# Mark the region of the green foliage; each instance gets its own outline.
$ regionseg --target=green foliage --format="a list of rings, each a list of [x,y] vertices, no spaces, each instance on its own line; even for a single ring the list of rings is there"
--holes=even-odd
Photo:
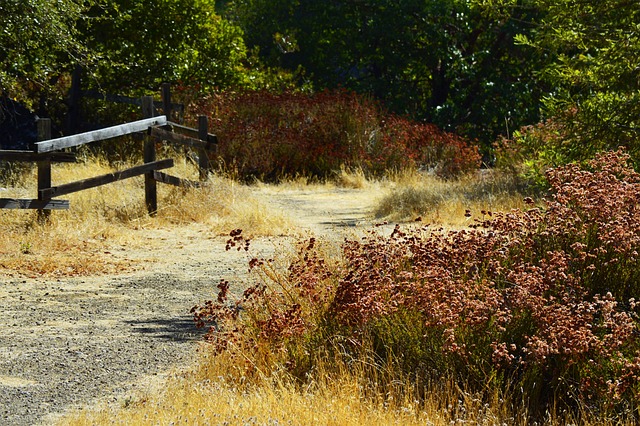
[[[526,126],[514,132],[510,138],[501,138],[496,145],[496,166],[520,177],[535,191],[545,190],[549,188],[546,176],[547,170],[566,164],[578,157],[575,151],[577,147],[571,140],[567,132],[567,127],[563,124],[561,119],[555,118],[534,125]]]
[[[339,1],[319,2],[307,0],[237,0],[230,3],[226,12],[230,19],[235,19],[245,31],[247,45],[257,47],[262,58],[270,64],[292,69],[302,66],[316,87],[345,87],[374,96],[395,112],[434,123],[445,129],[489,142],[509,127],[516,127],[539,120],[539,102],[544,90],[533,74],[544,57],[514,43],[514,35],[522,33],[528,34],[531,27],[529,23],[537,19],[538,10],[530,8],[519,8],[498,19],[484,13],[484,8],[468,1],[448,0],[429,2],[415,0],[393,1]]]
[[[557,58],[541,71],[541,78],[549,82],[555,89],[546,100],[545,105],[548,115],[563,117],[568,137],[574,149],[567,160],[578,160],[592,158],[595,153],[604,149],[615,149],[619,146],[627,146],[632,155],[637,159],[639,147],[637,143],[640,112],[640,71],[638,59],[640,52],[640,33],[637,26],[640,21],[640,2],[621,0],[607,1],[591,0],[564,2],[537,0],[535,4],[548,12],[531,37],[520,36],[519,42],[532,46]],[[575,113],[566,115],[567,110]]]
[[[0,18],[3,28],[0,32],[0,91],[9,93],[13,97],[30,104],[41,94],[46,95],[64,73],[69,71],[71,62],[81,63],[86,62],[86,49],[76,29],[77,23],[84,18],[84,13],[92,1],[61,0],[57,1],[37,0],[3,0],[0,4]]]
[[[132,90],[156,90],[162,82],[180,83],[197,86],[200,90],[207,91],[220,87],[238,86],[244,84],[247,77],[244,65],[247,55],[242,32],[238,27],[216,15],[213,2],[202,0],[195,1],[177,0],[143,1],[119,0],[106,0],[91,10],[91,17],[84,29],[84,35],[91,50],[100,57],[94,74],[101,88],[117,93],[128,93]]]
[[[486,398],[502,394],[516,407],[524,406],[532,421],[569,412],[576,418],[586,413],[619,421],[637,421],[640,392],[640,323],[638,315],[640,288],[640,212],[637,207],[640,177],[628,164],[629,156],[621,151],[599,155],[583,168],[573,164],[548,173],[553,193],[545,209],[515,210],[508,213],[483,212],[484,218],[474,228],[454,231],[419,229],[404,231],[397,226],[389,237],[374,233],[361,239],[345,241],[338,264],[325,256],[314,239],[301,243],[297,254],[287,269],[278,269],[273,262],[253,258],[249,266],[260,273],[257,284],[248,288],[236,303],[228,303],[228,283],[222,283],[219,299],[193,309],[198,324],[214,323],[207,337],[217,351],[240,350],[243,356],[270,354],[271,364],[259,368],[285,369],[303,383],[314,380],[314,370],[323,364],[325,374],[333,373],[325,355],[348,365],[368,364],[368,377],[382,395],[394,382],[410,380],[415,386],[414,398],[434,379],[452,377],[459,387]],[[248,242],[235,230],[227,247],[247,248]],[[387,374],[383,381],[378,372]]]
[[[246,181],[256,178],[272,181],[285,177],[300,175],[327,178],[344,167],[362,170],[369,175],[381,175],[390,170],[420,167],[429,168],[442,177],[453,177],[479,168],[480,160],[477,148],[462,138],[439,130],[436,126],[417,123],[401,118],[387,115],[374,101],[347,91],[325,91],[314,94],[288,92],[279,94],[265,91],[252,92],[224,92],[204,100],[194,109],[193,113],[209,115],[220,141],[218,153],[224,165]]]

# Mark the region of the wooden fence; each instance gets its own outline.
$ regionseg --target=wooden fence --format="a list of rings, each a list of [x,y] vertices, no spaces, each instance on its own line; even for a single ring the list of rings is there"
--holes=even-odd
[[[38,124],[38,141],[34,145],[33,149],[28,151],[0,150],[0,161],[12,161],[37,163],[37,199],[20,199],[0,198],[0,208],[9,209],[38,209],[41,216],[47,217],[51,209],[69,209],[69,201],[53,198],[141,175],[145,175],[145,202],[149,215],[157,214],[157,182],[182,186],[198,186],[201,182],[193,182],[170,175],[160,171],[173,167],[174,159],[156,160],[156,141],[163,141],[189,147],[199,152],[200,181],[205,180],[209,169],[209,153],[217,148],[217,137],[208,133],[208,121],[206,116],[200,116],[197,130],[169,121],[165,115],[154,116],[155,110],[153,97],[148,96],[141,99],[143,119],[128,123],[74,135],[51,139],[51,119],[39,119]],[[51,176],[51,167],[52,163],[77,161],[74,153],[60,151],[86,144],[142,132],[146,133],[143,150],[143,164],[123,170],[74,182],[52,185]],[[163,99],[167,99],[163,93]]]

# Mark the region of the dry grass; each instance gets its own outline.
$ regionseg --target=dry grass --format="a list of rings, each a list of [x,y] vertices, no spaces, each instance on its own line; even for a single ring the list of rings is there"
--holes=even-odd
[[[224,355],[212,356],[206,348],[201,353],[196,367],[186,372],[175,373],[156,391],[68,413],[57,423],[64,426],[109,425],[187,424],[192,425],[274,425],[279,424],[302,425],[408,425],[423,425],[442,426],[456,424],[487,425],[531,425],[526,412],[511,409],[497,394],[489,402],[459,388],[450,380],[443,378],[427,391],[428,397],[420,401],[413,397],[410,382],[392,384],[398,392],[389,391],[385,394],[370,392],[378,384],[364,379],[357,362],[344,366],[338,376],[328,376],[319,371],[315,374],[315,380],[301,388],[278,372],[248,376],[240,359]],[[534,424],[559,425],[577,424],[575,419],[548,417],[544,422],[538,421]],[[582,419],[580,425],[625,425],[630,423],[598,420],[590,422]]]
[[[179,188],[158,184],[158,215],[153,218],[148,216],[144,203],[143,177],[137,177],[65,196],[70,202],[70,210],[51,212],[50,219],[45,222],[39,220],[35,211],[21,210],[0,210],[0,226],[4,230],[0,235],[0,265],[6,274],[33,276],[41,275],[50,276],[105,274],[125,271],[137,267],[130,261],[119,260],[108,254],[114,246],[136,246],[144,243],[139,236],[141,230],[165,226],[179,226],[195,222],[207,224],[213,233],[222,234],[240,226],[252,235],[269,235],[286,233],[291,226],[286,214],[267,208],[265,203],[254,197],[249,189],[223,177],[212,176],[203,188]],[[101,158],[88,158],[83,163],[54,165],[52,169],[53,184],[71,182],[111,172],[115,169]],[[18,169],[4,180],[11,184],[0,193],[3,198],[36,198],[36,167]],[[189,162],[177,161],[171,173],[184,178],[197,180],[197,170]],[[118,164],[117,169],[127,168],[128,164]]]
[[[452,415],[460,418],[465,411],[469,414],[464,417],[480,416],[488,420],[483,424],[496,424],[488,419],[499,420],[481,404],[471,398],[463,402],[453,398],[453,392],[433,391],[433,399],[420,404],[408,397],[399,400],[389,397],[372,398],[366,395],[367,383],[352,370],[333,380],[321,373],[318,380],[302,389],[276,374],[269,377],[261,375],[243,381],[243,370],[236,359],[223,356],[209,358],[205,349],[196,369],[189,372],[174,375],[162,392],[126,400],[117,405],[106,405],[69,414],[60,423],[67,425],[102,425],[111,424],[134,425],[159,424],[182,424],[203,425],[214,424],[247,425],[285,424],[300,425],[449,425]]]
[[[443,180],[433,176],[413,171],[406,171],[391,176],[388,181],[385,195],[378,204],[374,213],[376,217],[399,221],[413,220],[419,218],[428,223],[456,226],[464,226],[473,219],[468,218],[467,211],[471,212],[474,217],[480,216],[482,211],[508,211],[512,209],[525,207],[524,196],[519,191],[518,182],[511,176],[488,170],[484,170],[457,180]]]

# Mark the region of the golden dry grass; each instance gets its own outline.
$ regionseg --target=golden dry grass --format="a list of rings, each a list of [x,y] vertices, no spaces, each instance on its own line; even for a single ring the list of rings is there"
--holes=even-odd
[[[35,276],[84,275],[121,272],[136,267],[133,263],[105,255],[114,246],[143,244],[137,231],[154,227],[175,226],[196,222],[207,224],[213,233],[221,234],[238,227],[245,229],[248,235],[269,235],[286,233],[291,226],[286,214],[268,208],[265,203],[255,198],[247,188],[223,177],[211,176],[202,188],[180,188],[158,184],[158,215],[152,218],[148,216],[144,202],[143,177],[138,177],[75,193],[62,197],[70,201],[70,209],[53,211],[46,223],[39,220],[35,211],[23,210],[0,210],[0,265],[5,274]],[[52,169],[52,183],[57,184],[71,182],[112,172],[114,168],[101,158],[89,158],[79,164],[55,164]],[[1,196],[5,198],[36,198],[36,167],[22,169],[10,179],[12,186],[3,190]],[[183,159],[170,172],[182,178],[197,180],[197,170]],[[118,169],[126,168],[128,164],[119,164]]]
[[[134,425],[159,424],[182,424],[203,425],[214,424],[247,425],[285,424],[300,425],[421,425],[428,424],[424,408],[409,400],[399,401],[378,401],[365,397],[363,390],[366,386],[354,375],[347,374],[336,380],[320,380],[301,389],[293,385],[291,381],[279,378],[277,373],[268,377],[260,375],[244,380],[242,368],[236,359],[224,356],[210,357],[205,349],[197,367],[189,372],[173,376],[161,392],[150,395],[142,395],[133,401],[128,400],[119,406],[107,405],[98,408],[72,413],[64,418],[61,424],[70,425],[96,425],[111,424]],[[441,421],[432,424],[447,424],[443,415]]]
[[[532,425],[525,412],[511,409],[497,394],[488,401],[456,387],[453,381],[444,378],[427,391],[427,398],[420,401],[413,397],[410,382],[391,384],[398,392],[375,393],[371,391],[378,385],[365,378],[358,366],[359,359],[349,365],[344,365],[338,375],[328,376],[317,370],[312,381],[302,387],[294,385],[292,380],[277,371],[260,374],[247,375],[241,359],[222,355],[213,357],[205,347],[195,368],[188,371],[175,373],[155,391],[67,413],[57,424],[75,426],[173,424],[206,425],[268,425],[279,424],[302,425],[362,425],[371,426],[402,425],[426,425],[441,426],[455,424],[488,425]],[[538,420],[535,424],[558,425],[578,424],[576,419],[549,417],[543,421]],[[579,424],[592,425],[632,424],[621,422],[604,422],[600,419],[592,422],[582,420]]]
[[[452,226],[464,226],[473,222],[473,218],[482,217],[482,212],[510,211],[515,208],[525,208],[524,197],[519,191],[519,185],[513,176],[501,174],[495,171],[484,170],[472,175],[466,176],[457,180],[447,181],[425,174],[413,171],[406,171],[391,176],[384,190],[385,194],[377,205],[374,213],[376,217],[399,221],[410,221],[420,217],[423,222]],[[466,215],[467,211],[471,213],[471,218]]]

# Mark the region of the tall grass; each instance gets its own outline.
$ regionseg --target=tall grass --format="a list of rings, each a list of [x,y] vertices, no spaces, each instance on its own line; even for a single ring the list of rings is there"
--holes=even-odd
[[[470,213],[477,215],[483,212],[509,211],[513,208],[521,208],[525,206],[523,201],[525,188],[514,175],[494,170],[481,170],[467,174],[456,179],[444,180],[433,175],[412,170],[406,170],[399,173],[391,173],[382,197],[377,203],[373,213],[376,218],[398,221],[409,221],[419,218],[426,223],[465,226],[473,223]]]
[[[330,368],[331,372],[319,370],[313,381],[302,387],[281,374],[247,378],[240,372],[234,375],[233,371],[238,369],[239,359],[221,356],[213,360],[205,354],[199,361],[198,369],[188,373],[180,373],[171,378],[163,391],[152,395],[146,394],[123,400],[119,406],[101,406],[69,413],[60,423],[71,426],[112,424],[137,425],[182,423],[195,424],[265,425],[271,424],[316,425],[449,425],[453,423],[526,425],[525,419],[512,417],[504,401],[498,401],[488,404],[470,393],[460,392],[451,381],[444,378],[428,390],[431,399],[423,400],[412,396],[409,382],[395,384],[399,391],[385,395],[371,392],[376,386],[358,365],[340,365],[340,374],[335,374],[335,367]]]

